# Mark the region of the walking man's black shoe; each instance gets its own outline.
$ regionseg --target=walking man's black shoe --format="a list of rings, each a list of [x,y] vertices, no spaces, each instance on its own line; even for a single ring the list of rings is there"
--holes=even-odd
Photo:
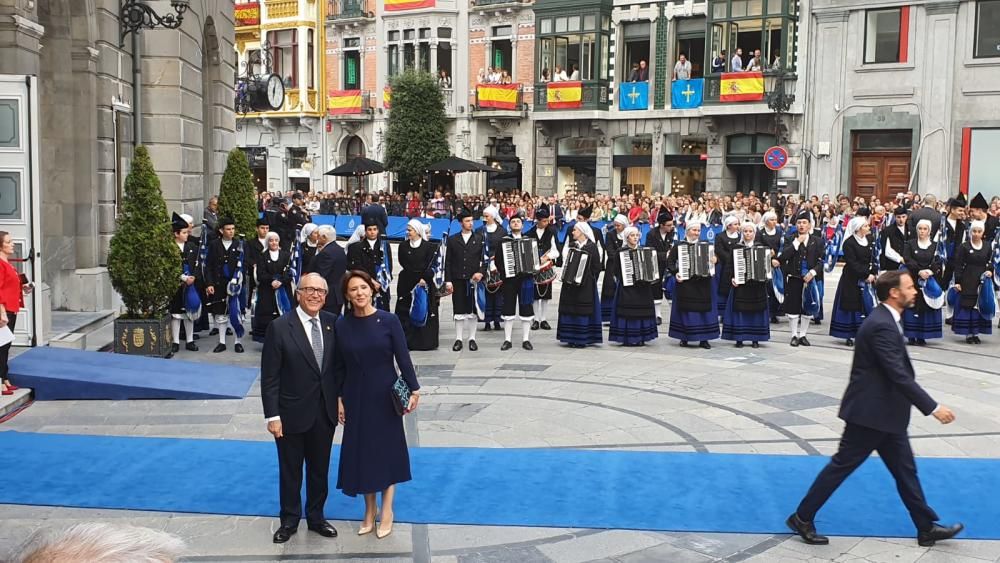
[[[827,545],[829,541],[828,537],[817,534],[813,523],[801,520],[795,512],[786,519],[786,525],[795,533],[799,535],[807,544],[814,545]]]
[[[918,544],[923,547],[931,547],[935,545],[936,541],[941,541],[951,539],[964,530],[964,525],[959,523],[949,526],[942,526],[938,524],[934,524],[929,530],[918,533]]]

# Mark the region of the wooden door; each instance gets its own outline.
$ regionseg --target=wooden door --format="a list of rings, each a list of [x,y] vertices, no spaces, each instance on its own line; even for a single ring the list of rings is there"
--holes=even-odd
[[[906,191],[909,184],[910,166],[910,155],[902,153],[887,153],[855,152],[852,159],[851,193],[852,197],[860,196],[867,200],[873,196],[877,197],[884,202],[892,198],[898,193]]]

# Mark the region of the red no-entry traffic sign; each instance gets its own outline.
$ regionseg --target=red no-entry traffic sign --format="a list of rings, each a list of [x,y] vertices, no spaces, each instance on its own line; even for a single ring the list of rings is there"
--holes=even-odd
[[[764,163],[767,168],[774,171],[780,170],[786,166],[788,162],[788,153],[786,149],[780,146],[775,146],[768,149],[764,154]]]

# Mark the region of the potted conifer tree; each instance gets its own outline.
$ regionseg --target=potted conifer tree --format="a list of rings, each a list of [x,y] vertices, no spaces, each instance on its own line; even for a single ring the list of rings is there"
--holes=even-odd
[[[246,154],[240,148],[234,148],[229,152],[226,168],[222,177],[219,195],[219,216],[234,218],[237,235],[254,236],[258,214],[257,206],[257,195]]]
[[[138,145],[124,188],[124,195],[115,233],[111,239],[108,260],[108,271],[114,288],[122,298],[127,312],[116,319],[114,351],[119,353],[163,357],[170,351],[168,305],[171,297],[179,287],[181,271],[180,253],[173,241],[172,230],[160,184],[146,147]]]

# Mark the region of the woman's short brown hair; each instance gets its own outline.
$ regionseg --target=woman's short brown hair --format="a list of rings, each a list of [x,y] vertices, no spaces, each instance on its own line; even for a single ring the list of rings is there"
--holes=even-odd
[[[374,296],[376,291],[375,286],[375,282],[371,276],[367,272],[359,270],[351,270],[346,272],[342,279],[341,288],[341,292],[346,300],[348,287],[351,280],[355,278],[362,278],[370,288]]]

